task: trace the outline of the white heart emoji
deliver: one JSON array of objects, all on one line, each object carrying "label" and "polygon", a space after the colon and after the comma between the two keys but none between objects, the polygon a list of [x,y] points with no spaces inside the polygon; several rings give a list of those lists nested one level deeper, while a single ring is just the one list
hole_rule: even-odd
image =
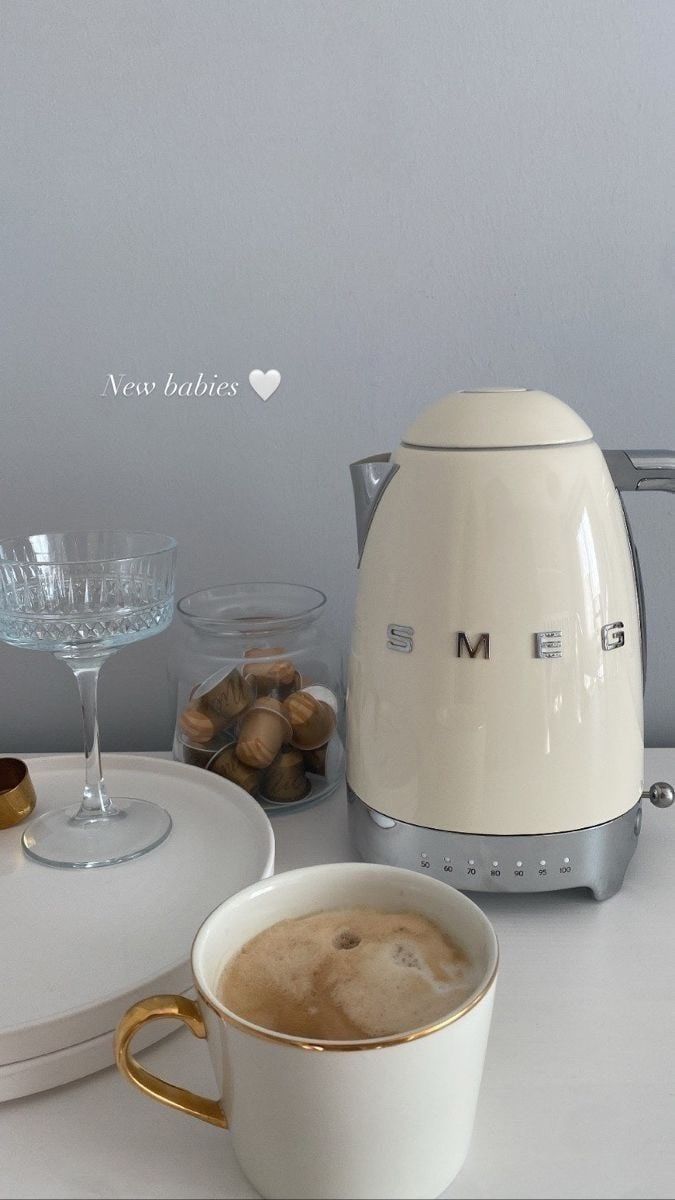
[{"label": "white heart emoji", "polygon": [[259,369],[253,369],[249,375],[249,383],[253,389],[263,401],[267,401],[279,387],[281,380],[281,376],[279,371],[275,369],[271,369],[265,372]]}]

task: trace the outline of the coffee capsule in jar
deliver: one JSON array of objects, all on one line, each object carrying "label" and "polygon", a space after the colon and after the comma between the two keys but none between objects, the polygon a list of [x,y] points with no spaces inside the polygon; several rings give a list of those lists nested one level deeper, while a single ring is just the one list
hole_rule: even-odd
[{"label": "coffee capsule in jar", "polygon": [[209,762],[223,745],[222,740],[217,737],[207,744],[201,745],[192,745],[177,736],[174,745],[174,757],[187,764],[202,768],[206,768]]},{"label": "coffee capsule in jar", "polygon": [[[291,744],[301,750],[311,750],[326,744],[334,732],[336,724],[336,714],[332,706],[324,699],[312,694],[312,689],[303,689],[290,695],[286,700],[284,706],[286,715],[292,728]],[[330,691],[322,688],[321,691]]]},{"label": "coffee capsule in jar", "polygon": [[306,770],[310,773],[325,777],[326,773],[328,743],[310,750],[306,750],[302,752]]},{"label": "coffee capsule in jar", "polygon": [[224,721],[212,713],[203,710],[198,702],[192,702],[179,714],[178,725],[181,736],[181,740],[199,745],[208,745],[224,727]]},{"label": "coffee capsule in jar", "polygon": [[290,740],[292,731],[282,702],[270,696],[257,700],[246,713],[241,723],[236,748],[237,755],[241,761],[252,767],[267,768],[276,756],[284,742]]},{"label": "coffee capsule in jar", "polygon": [[331,738],[328,743],[312,750],[306,750],[302,751],[305,764],[305,770],[311,775],[319,776],[329,784],[334,782],[340,778],[343,770],[343,747],[337,731]]},{"label": "coffee capsule in jar", "polygon": [[311,789],[311,784],[305,773],[305,766],[302,753],[297,749],[287,746],[282,749],[264,773],[260,785],[260,792],[265,799],[277,803],[296,802],[306,797]]},{"label": "coffee capsule in jar", "polygon": [[238,785],[251,794],[258,785],[261,775],[261,771],[242,762],[237,756],[235,744],[231,743],[213,754],[208,764],[208,770]]},{"label": "coffee capsule in jar", "polygon": [[206,680],[193,692],[192,700],[197,702],[201,711],[213,716],[225,725],[230,724],[250,707],[255,697],[255,690],[252,681],[245,678],[237,668],[232,668],[224,674],[213,676]]},{"label": "coffee capsule in jar", "polygon": [[300,686],[300,677],[293,662],[287,658],[279,657],[285,654],[283,647],[257,647],[246,650],[244,657],[248,660],[242,669],[247,683],[253,684],[257,697],[273,694],[282,698]]}]

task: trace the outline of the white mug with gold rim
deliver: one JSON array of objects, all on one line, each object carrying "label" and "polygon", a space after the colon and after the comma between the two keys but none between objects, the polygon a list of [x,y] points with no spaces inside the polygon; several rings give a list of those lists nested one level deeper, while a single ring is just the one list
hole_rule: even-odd
[{"label": "white mug with gold rim", "polygon": [[[198,1002],[180,996],[154,996],[133,1006],[121,1020],[115,1040],[119,1068],[138,1087],[159,1101],[229,1130],[241,1169],[262,1196],[279,1200],[436,1197],[456,1175],[466,1158],[471,1136],[491,1018],[498,962],[497,940],[489,921],[474,903],[449,885],[401,868],[362,863],[340,863],[298,869],[257,882],[224,902],[203,922],[192,947],[192,966]],[[339,1042],[309,1041],[257,1027],[228,1010],[217,997],[217,985],[224,965],[251,938],[279,920],[328,909],[363,905],[391,911],[418,911],[434,921],[467,951],[479,968],[477,985],[465,1003],[430,1026],[378,1039]],[[145,1070],[130,1053],[131,1038],[146,1021],[162,1017],[180,1018],[198,1037],[207,1039],[220,1099],[211,1101],[157,1078]]]}]

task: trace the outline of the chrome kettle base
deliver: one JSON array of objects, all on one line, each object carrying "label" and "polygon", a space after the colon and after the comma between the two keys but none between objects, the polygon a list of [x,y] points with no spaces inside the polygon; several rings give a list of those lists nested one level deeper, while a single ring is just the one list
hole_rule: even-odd
[{"label": "chrome kettle base", "polygon": [[602,824],[565,832],[516,836],[457,833],[429,828],[395,820],[371,808],[347,785],[351,842],[363,860],[417,870],[449,883],[461,890],[509,893],[543,892],[583,887],[591,890],[596,900],[606,900],[620,889],[628,866],[636,847],[642,820],[642,798],[625,814]]}]

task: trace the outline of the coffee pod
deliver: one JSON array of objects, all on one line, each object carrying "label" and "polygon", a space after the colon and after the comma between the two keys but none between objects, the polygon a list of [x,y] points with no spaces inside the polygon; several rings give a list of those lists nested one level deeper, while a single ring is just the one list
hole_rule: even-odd
[{"label": "coffee pod", "polygon": [[209,762],[220,747],[213,743],[202,746],[192,746],[184,742],[180,739],[176,739],[177,748],[177,752],[180,756],[180,761],[201,768],[206,768]]},{"label": "coffee pod", "polygon": [[276,692],[288,693],[299,686],[299,677],[294,665],[290,660],[279,658],[284,652],[283,647],[273,647],[269,648],[253,648],[246,651],[244,657],[248,659],[265,659],[269,661],[247,662],[243,670],[246,682],[254,684],[258,696],[264,696]]},{"label": "coffee pod", "polygon": [[279,753],[263,775],[260,787],[261,794],[270,801],[277,803],[295,802],[304,798],[311,789],[311,784],[305,774],[303,754],[298,750],[287,746]]},{"label": "coffee pod", "polygon": [[259,783],[261,771],[247,765],[237,757],[235,744],[229,744],[212,756],[208,764],[208,770],[225,778],[241,787],[251,794]]},{"label": "coffee pod", "polygon": [[336,715],[338,710],[338,701],[336,695],[327,687],[320,685],[313,685],[305,684],[303,690],[316,698],[328,704]]},{"label": "coffee pod", "polygon": [[237,668],[232,668],[225,675],[218,677],[210,676],[194,693],[192,699],[197,702],[200,710],[216,717],[225,725],[242,715],[254,700],[254,691],[252,681],[245,679]]},{"label": "coffee pod", "polygon": [[284,742],[290,740],[292,731],[282,703],[270,696],[256,702],[246,713],[241,723],[236,749],[237,756],[244,763],[255,768],[264,768],[270,765]]},{"label": "coffee pod", "polygon": [[336,714],[330,704],[312,694],[310,690],[303,689],[290,695],[285,702],[285,711],[292,728],[291,744],[302,750],[312,750],[325,744],[330,738],[336,726]]},{"label": "coffee pod", "polygon": [[276,647],[252,647],[244,651],[244,657],[246,660],[260,658],[278,658],[285,653],[284,647],[274,646]]},{"label": "coffee pod", "polygon": [[328,781],[335,781],[340,777],[343,760],[343,749],[339,736],[335,733],[327,743],[312,750],[303,750],[303,756],[306,770],[311,774],[318,775]]},{"label": "coffee pod", "polygon": [[301,689],[303,685],[303,678],[299,672],[295,669],[292,681],[278,690],[278,694],[281,699],[285,699],[291,694]]},{"label": "coffee pod", "polygon": [[310,750],[303,751],[305,769],[311,773],[325,777],[326,773],[326,764],[328,743]]},{"label": "coffee pod", "polygon": [[178,723],[180,731],[189,742],[205,745],[210,742],[223,727],[223,720],[202,709],[198,702],[189,704],[179,716]]},{"label": "coffee pod", "polygon": [[224,731],[222,731],[209,742],[204,744],[191,744],[177,733],[174,742],[174,757],[190,765],[206,768],[212,757],[227,744],[232,743],[232,735],[228,736]]}]

